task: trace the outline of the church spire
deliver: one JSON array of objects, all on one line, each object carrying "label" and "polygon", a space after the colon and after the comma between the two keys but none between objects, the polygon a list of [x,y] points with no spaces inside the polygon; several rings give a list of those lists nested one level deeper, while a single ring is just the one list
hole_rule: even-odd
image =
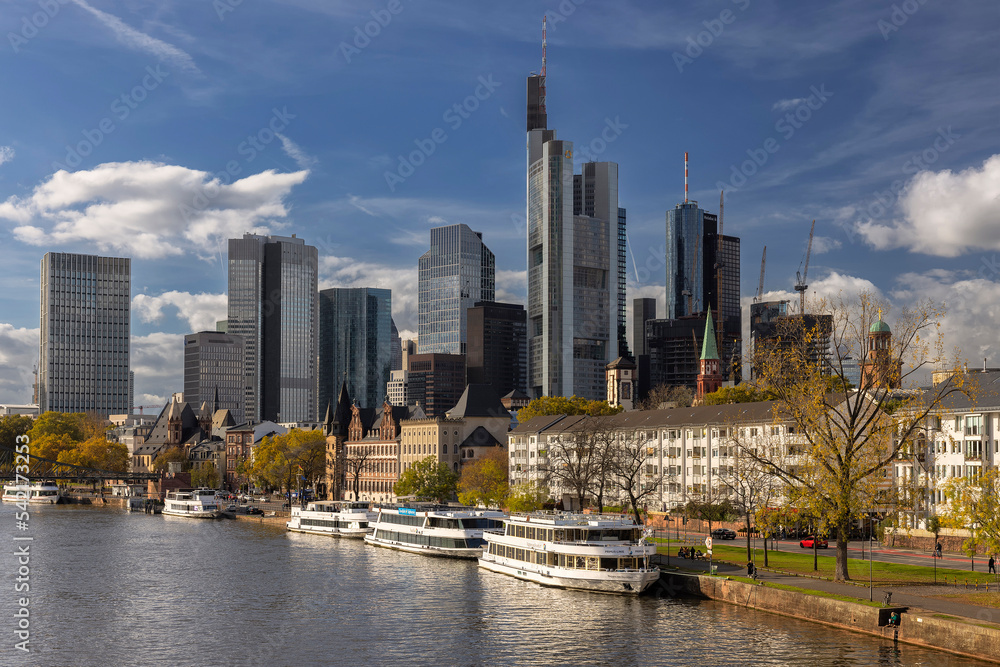
[{"label": "church spire", "polygon": [[716,342],[716,337],[712,318],[711,307],[709,307],[706,322],[704,338],[700,360],[719,360],[719,357]]}]

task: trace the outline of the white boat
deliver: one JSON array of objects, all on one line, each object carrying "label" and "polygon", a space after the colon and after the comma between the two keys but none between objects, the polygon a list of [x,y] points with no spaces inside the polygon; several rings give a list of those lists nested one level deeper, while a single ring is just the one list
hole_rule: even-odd
[{"label": "white boat", "polygon": [[370,524],[376,520],[378,514],[370,511],[369,502],[347,501],[319,501],[308,503],[305,508],[292,507],[290,519],[286,524],[288,531],[357,538],[363,538],[370,530]]},{"label": "white boat", "polygon": [[214,490],[210,489],[168,491],[162,512],[165,515],[178,516],[194,518],[217,518],[222,516]]},{"label": "white boat", "polygon": [[655,582],[660,576],[658,567],[649,565],[649,556],[655,554],[656,546],[646,542],[642,529],[631,517],[615,515],[595,515],[551,512],[511,515],[505,522],[502,530],[487,531],[484,536],[487,544],[479,563],[482,568],[548,586],[621,594],[638,594]]},{"label": "white boat", "polygon": [[33,504],[57,504],[61,496],[60,489],[54,482],[33,482],[28,485],[4,485],[2,500],[12,502],[27,502]]},{"label": "white boat", "polygon": [[498,529],[506,515],[498,511],[469,508],[450,508],[446,506],[422,505],[379,508],[373,534],[364,536],[365,541],[373,545],[432,556],[477,559],[482,553],[484,543],[483,534],[486,529]]}]

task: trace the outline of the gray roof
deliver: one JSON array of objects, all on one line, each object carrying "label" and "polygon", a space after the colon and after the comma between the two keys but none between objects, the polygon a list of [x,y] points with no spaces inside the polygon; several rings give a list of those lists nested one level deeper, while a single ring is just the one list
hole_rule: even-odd
[{"label": "gray roof", "polygon": [[501,446],[501,443],[486,429],[482,426],[478,426],[463,441],[460,446],[463,447],[490,447]]},{"label": "gray roof", "polygon": [[520,424],[513,430],[516,435],[546,431],[577,431],[591,428],[598,422],[610,428],[633,429],[671,427],[679,427],[689,425],[728,425],[740,423],[760,423],[772,421],[779,404],[773,401],[763,402],[728,404],[724,405],[622,412],[614,415],[597,417],[578,415],[569,416],[561,415],[538,416]]},{"label": "gray roof", "polygon": [[494,388],[488,384],[468,384],[465,389],[457,404],[445,414],[451,419],[459,419],[477,417],[501,417],[508,420],[510,413],[503,405]]}]

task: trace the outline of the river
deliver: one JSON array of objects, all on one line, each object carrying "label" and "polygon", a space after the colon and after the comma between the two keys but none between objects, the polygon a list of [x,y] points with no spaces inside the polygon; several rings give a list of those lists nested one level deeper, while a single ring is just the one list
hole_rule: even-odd
[{"label": "river", "polygon": [[[360,541],[288,533],[272,525],[227,520],[210,521],[127,513],[122,510],[74,506],[31,506],[27,531],[17,530],[14,505],[1,503],[0,534],[9,545],[2,550],[3,593],[0,665],[174,665],[272,667],[283,665],[851,665],[969,665],[970,660],[712,601],[616,597],[546,588],[477,569],[475,562],[436,559],[371,547]],[[28,595],[30,654],[15,649],[19,598]],[[14,592],[19,565],[14,550],[29,544],[29,593]]]}]

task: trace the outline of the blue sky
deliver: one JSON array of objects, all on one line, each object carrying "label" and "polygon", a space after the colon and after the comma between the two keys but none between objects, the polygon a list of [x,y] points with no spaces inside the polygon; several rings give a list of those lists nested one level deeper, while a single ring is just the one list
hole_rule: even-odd
[{"label": "blue sky", "polygon": [[[165,1],[53,0],[0,2],[0,337],[0,402],[27,402],[37,349],[39,260],[47,250],[123,255],[133,257],[133,356],[138,403],[155,403],[181,389],[181,335],[225,317],[225,239],[250,231],[296,234],[320,249],[322,286],[368,285],[393,288],[394,316],[401,330],[416,331],[416,263],[435,225],[463,222],[480,232],[497,257],[499,297],[524,300],[525,76],[540,67],[540,19],[548,14],[548,124],[582,151],[620,164],[620,202],[627,208],[631,252],[629,296],[663,296],[664,212],[683,198],[683,152],[690,151],[690,196],[716,212],[721,184],[726,184],[725,232],[742,237],[742,292],[748,298],[756,289],[763,245],[769,246],[765,290],[775,297],[790,295],[813,217],[817,220],[810,274],[811,295],[870,289],[903,306],[928,297],[947,304],[948,341],[970,359],[1000,364],[993,350],[1000,297],[1000,87],[997,82],[999,16],[982,2],[884,1],[807,3],[754,0],[699,2],[598,1],[449,3],[432,0]],[[399,162],[421,148],[412,173]]]}]

